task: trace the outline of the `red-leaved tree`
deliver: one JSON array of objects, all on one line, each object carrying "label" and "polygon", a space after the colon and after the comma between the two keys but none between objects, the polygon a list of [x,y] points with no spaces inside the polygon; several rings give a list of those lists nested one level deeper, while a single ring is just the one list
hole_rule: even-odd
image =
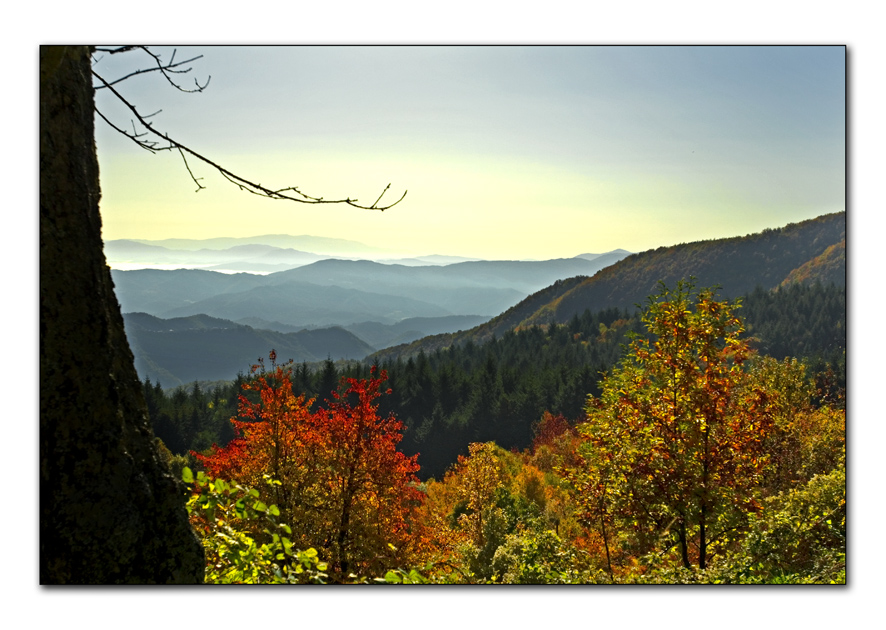
[{"label": "red-leaved tree", "polygon": [[272,350],[270,371],[254,368],[256,376],[243,387],[257,393],[257,402],[251,402],[246,394],[239,397],[239,420],[232,420],[239,436],[225,448],[214,447],[209,455],[197,455],[211,477],[218,477],[261,488],[267,501],[280,507],[281,519],[292,527],[292,542],[300,548],[315,547],[329,563],[331,574],[346,577],[350,572],[366,575],[409,563],[415,552],[416,528],[411,515],[424,496],[418,489],[416,456],[408,457],[396,449],[404,426],[394,417],[379,417],[377,401],[387,374],[373,370],[369,380],[346,379],[343,384],[344,394],[336,394],[328,407],[310,412],[312,401],[293,394],[289,365],[277,365]]}]

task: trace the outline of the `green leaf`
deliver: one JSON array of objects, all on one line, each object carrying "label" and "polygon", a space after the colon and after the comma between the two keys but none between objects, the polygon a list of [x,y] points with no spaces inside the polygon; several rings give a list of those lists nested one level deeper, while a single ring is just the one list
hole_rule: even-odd
[{"label": "green leaf", "polygon": [[193,473],[189,467],[185,466],[182,470],[182,480],[186,483],[193,483],[194,479]]}]

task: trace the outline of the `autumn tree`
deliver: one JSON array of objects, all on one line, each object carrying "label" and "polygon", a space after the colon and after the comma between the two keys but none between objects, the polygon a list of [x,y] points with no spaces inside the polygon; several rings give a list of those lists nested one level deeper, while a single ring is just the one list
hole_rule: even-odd
[{"label": "autumn tree", "polygon": [[405,566],[412,552],[414,530],[419,527],[410,517],[422,498],[418,488],[416,456],[407,457],[396,449],[402,435],[402,424],[392,416],[379,417],[377,403],[386,374],[373,372],[369,380],[345,379],[343,393],[335,395],[329,405],[311,412],[312,401],[293,394],[290,365],[277,365],[271,352],[271,369],[265,372],[258,366],[256,378],[244,384],[245,393],[256,393],[259,399],[253,403],[246,394],[240,397],[240,418],[233,423],[241,435],[223,448],[215,447],[210,454],[199,456],[209,475],[259,487],[265,474],[278,483],[264,488],[268,501],[279,506],[282,521],[292,526],[293,542],[299,548],[315,547],[330,564],[330,571],[345,578],[351,571],[365,574],[396,566]]},{"label": "autumn tree", "polygon": [[486,526],[494,506],[493,499],[498,488],[502,486],[506,477],[501,463],[496,455],[496,445],[491,443],[470,443],[468,457],[460,456],[454,472],[459,478],[458,494],[460,502],[458,521],[460,526],[467,531],[473,544],[481,549],[486,543]]},{"label": "autumn tree", "polygon": [[696,289],[691,282],[679,282],[673,291],[662,285],[660,293],[650,298],[642,317],[648,335],[634,337],[622,362],[603,380],[601,397],[589,400],[587,422],[582,426],[584,467],[571,473],[574,486],[581,492],[587,520],[599,527],[610,551],[616,527],[634,553],[678,547],[681,564],[705,569],[713,546],[722,543],[743,524],[745,515],[761,509],[754,492],[767,461],[763,442],[774,424],[771,397],[763,386],[750,382],[743,366],[752,353],[740,335],[743,326],[735,311],[737,305],[717,300],[712,289]]}]

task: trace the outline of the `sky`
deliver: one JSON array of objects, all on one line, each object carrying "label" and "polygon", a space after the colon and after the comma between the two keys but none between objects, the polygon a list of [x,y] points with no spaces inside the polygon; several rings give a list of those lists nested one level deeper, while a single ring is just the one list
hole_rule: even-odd
[{"label": "sky", "polygon": [[[276,189],[292,185],[317,198],[350,197],[370,205],[390,182],[385,200],[393,201],[408,190],[402,203],[382,213],[335,205],[313,206],[260,198],[238,190],[208,166],[191,159],[188,165],[206,188],[198,192],[177,152],[147,153],[97,118],[96,139],[101,171],[103,237],[149,239],[300,234],[350,239],[405,255],[443,254],[493,259],[547,259],[624,249],[634,252],[683,242],[743,235],[845,209],[845,48],[841,46],[357,46],[245,47],[176,47],[176,61],[203,55],[181,79],[186,88],[212,77],[202,94],[177,93],[156,73],[134,77],[115,86],[143,115],[162,110],[150,119],[156,127],[190,148],[243,177]],[[93,69],[109,80],[150,64],[147,54],[102,55]],[[97,91],[97,107],[120,126],[129,127],[131,118],[105,89]],[[174,48],[154,47],[168,60]]]}]

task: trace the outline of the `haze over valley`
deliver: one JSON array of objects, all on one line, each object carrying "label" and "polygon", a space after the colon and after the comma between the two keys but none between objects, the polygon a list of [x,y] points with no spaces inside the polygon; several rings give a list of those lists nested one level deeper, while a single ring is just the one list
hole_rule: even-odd
[{"label": "haze over valley", "polygon": [[[231,378],[275,344],[282,356],[312,363],[326,359],[361,359],[375,351],[434,335],[470,329],[509,309],[534,292],[565,278],[590,275],[630,254],[624,250],[543,261],[489,261],[442,255],[393,258],[391,252],[352,241],[306,236],[268,235],[234,239],[170,239],[155,243],[130,240],[110,241],[104,246],[140,374],[168,386],[194,380]],[[204,371],[182,366],[175,354],[191,356],[202,347]],[[348,257],[362,254],[375,260]],[[214,350],[216,345],[226,345],[225,351]],[[321,336],[317,329],[330,329]]]},{"label": "haze over valley", "polygon": [[[237,239],[169,239],[163,245],[111,240],[105,247],[139,374],[167,387],[199,380],[231,380],[274,347],[282,358],[316,365],[325,360],[361,360],[376,353],[382,357],[410,356],[421,350],[432,351],[470,340],[481,343],[523,326],[567,321],[586,309],[631,308],[654,290],[658,280],[673,281],[688,274],[708,283],[718,280],[727,296],[738,297],[760,286],[767,290],[796,281],[845,284],[845,220],[842,212],[763,233],[660,248],[632,255],[625,250],[540,261],[463,260],[443,255],[394,259],[389,252],[351,241],[278,235]],[[361,252],[378,260],[337,258]],[[298,250],[280,245],[294,245],[319,251]],[[119,269],[128,264],[143,268]]]}]

